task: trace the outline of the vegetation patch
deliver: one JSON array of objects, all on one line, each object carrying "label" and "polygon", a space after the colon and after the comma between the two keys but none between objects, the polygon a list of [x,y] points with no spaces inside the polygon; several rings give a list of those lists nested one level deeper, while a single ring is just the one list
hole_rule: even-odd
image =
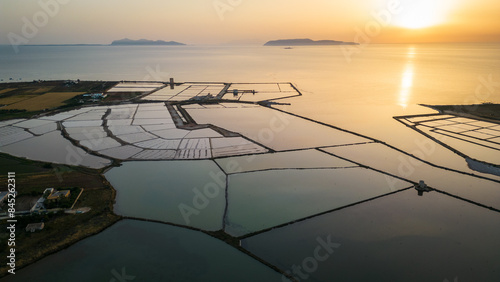
[{"label": "vegetation patch", "polygon": [[14,90],[18,89],[16,88],[3,88],[5,89],[0,89],[0,95],[8,92]]},{"label": "vegetation patch", "polygon": [[69,110],[82,106],[79,99],[75,99],[78,95],[86,93],[104,93],[118,82],[68,80],[66,81],[44,81],[22,82],[0,83],[0,120],[5,120],[19,118],[29,118],[42,113],[49,113],[55,110]]},{"label": "vegetation patch", "polygon": [[56,108],[64,105],[64,101],[65,101],[83,93],[84,92],[49,92],[51,93],[46,93],[42,95],[36,96],[32,98],[24,100],[14,104],[3,107],[2,109],[14,109],[32,111],[37,111]]},{"label": "vegetation patch", "polygon": [[38,95],[17,95],[15,96],[6,97],[4,98],[0,98],[0,105],[9,105],[13,104],[36,97]]}]

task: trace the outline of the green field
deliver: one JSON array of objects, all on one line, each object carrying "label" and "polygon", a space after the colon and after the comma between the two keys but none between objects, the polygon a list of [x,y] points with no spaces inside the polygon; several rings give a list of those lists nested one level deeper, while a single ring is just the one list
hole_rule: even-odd
[{"label": "green field", "polygon": [[69,109],[81,106],[77,97],[78,95],[86,93],[103,93],[117,83],[115,82],[89,81],[70,82],[66,81],[38,81],[34,82],[0,83],[0,120],[19,118],[29,118],[40,113],[65,108]]}]

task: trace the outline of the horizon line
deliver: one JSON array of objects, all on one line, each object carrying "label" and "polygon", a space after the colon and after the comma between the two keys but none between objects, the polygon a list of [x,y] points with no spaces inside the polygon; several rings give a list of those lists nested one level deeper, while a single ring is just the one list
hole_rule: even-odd
[{"label": "horizon line", "polygon": [[[262,46],[266,43],[246,43],[242,44],[229,42],[227,43],[199,43],[195,44],[183,43],[185,45],[156,45],[152,44],[150,45],[146,44],[142,45],[141,44],[119,45],[113,45],[110,43],[55,43],[33,44],[22,44],[17,46],[31,47],[36,46],[109,46],[118,47],[122,46],[126,47],[131,46],[142,46],[165,47],[171,47],[194,46]],[[443,42],[390,42],[370,43],[367,45],[399,44],[500,44],[500,41],[445,41]],[[317,45],[297,46],[295,47],[329,47],[330,45],[323,46]],[[12,46],[12,44],[0,44],[0,46]],[[280,46],[265,46],[268,47],[282,47]],[[363,45],[363,43],[353,42],[358,44]],[[330,46],[336,46],[335,44]]]}]

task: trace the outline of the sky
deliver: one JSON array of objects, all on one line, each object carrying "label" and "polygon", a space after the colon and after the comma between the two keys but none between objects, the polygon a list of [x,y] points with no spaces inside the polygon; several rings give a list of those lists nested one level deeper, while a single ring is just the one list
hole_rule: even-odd
[{"label": "sky", "polygon": [[296,38],[327,39],[368,43],[479,42],[500,42],[500,0],[494,0],[300,0],[119,0],[1,0],[0,5],[0,44],[74,44],[83,43],[108,44],[117,39],[127,38],[134,39],[171,40],[189,44],[262,44],[270,40]]}]

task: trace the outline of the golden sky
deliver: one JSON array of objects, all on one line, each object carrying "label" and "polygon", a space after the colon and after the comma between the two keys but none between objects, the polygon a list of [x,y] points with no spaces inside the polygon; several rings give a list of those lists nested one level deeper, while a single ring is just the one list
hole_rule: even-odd
[{"label": "golden sky", "polygon": [[113,40],[127,37],[133,39],[139,38],[172,40],[190,44],[222,44],[230,42],[261,44],[269,40],[291,38],[332,39],[336,40],[378,43],[457,42],[500,42],[500,0],[311,0],[307,1],[299,0],[154,0],[135,1],[131,0],[18,0],[0,2],[0,44],[10,44],[11,39],[30,44],[83,43],[109,43]]}]

